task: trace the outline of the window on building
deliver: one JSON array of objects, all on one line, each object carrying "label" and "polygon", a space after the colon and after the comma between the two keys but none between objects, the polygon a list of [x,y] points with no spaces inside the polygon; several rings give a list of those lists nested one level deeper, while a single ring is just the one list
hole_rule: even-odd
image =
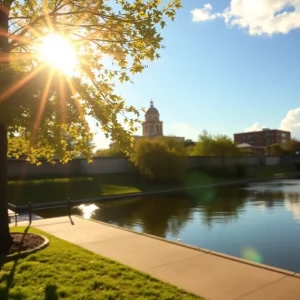
[{"label": "window on building", "polygon": [[281,137],[286,137],[288,135],[285,133],[281,133]]}]

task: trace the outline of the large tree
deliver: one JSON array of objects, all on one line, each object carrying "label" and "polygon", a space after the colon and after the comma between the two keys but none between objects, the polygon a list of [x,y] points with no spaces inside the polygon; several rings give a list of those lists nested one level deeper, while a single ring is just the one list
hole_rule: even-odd
[{"label": "large tree", "polygon": [[281,156],[283,151],[282,146],[283,145],[279,144],[274,143],[276,144],[271,144],[265,147],[266,153],[266,155],[271,156]]},{"label": "large tree", "polygon": [[192,154],[192,155],[197,156],[218,156],[222,157],[227,156],[240,156],[241,154],[239,150],[234,143],[232,139],[225,135],[218,135],[214,136],[205,131],[203,131],[199,136],[198,142],[196,144],[193,149]]},{"label": "large tree", "polygon": [[292,138],[292,139],[283,144],[282,143],[282,148],[284,155],[290,155],[288,156],[298,155],[300,151],[300,141],[295,138]]},{"label": "large tree", "polygon": [[[114,94],[115,81],[129,81],[131,75],[142,71],[147,67],[146,62],[159,58],[159,52],[162,47],[161,29],[165,26],[167,18],[174,19],[176,9],[181,7],[180,0],[173,0],[163,5],[160,0],[97,0],[22,0],[0,0],[0,160],[0,254],[7,253],[10,242],[7,214],[6,183],[6,155],[15,157],[24,156],[33,163],[39,163],[39,157],[52,162],[54,156],[59,156],[62,162],[69,161],[74,153],[79,151],[89,158],[92,154],[91,143],[92,135],[87,122],[87,116],[96,119],[99,127],[108,137],[122,145],[123,149],[128,149],[132,143],[131,135],[135,132],[140,110],[126,104],[120,95]],[[72,72],[66,72],[61,67],[71,60],[73,52],[62,56],[64,49],[57,49],[53,46],[62,47],[61,39],[71,47],[74,52],[75,62],[72,67]],[[55,57],[47,60],[41,55],[43,46],[48,54],[55,51]],[[72,138],[72,150],[69,145],[65,137]]]}]

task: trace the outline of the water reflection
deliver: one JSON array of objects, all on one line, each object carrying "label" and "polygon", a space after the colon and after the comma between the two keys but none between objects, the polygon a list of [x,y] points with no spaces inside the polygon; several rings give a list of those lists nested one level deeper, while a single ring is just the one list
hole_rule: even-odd
[{"label": "water reflection", "polygon": [[[274,186],[274,189],[254,192],[250,190],[249,200],[253,202],[253,205],[261,209],[268,208],[283,206],[289,211],[293,213],[293,217],[296,221],[300,222],[300,189],[298,193],[293,189],[293,192],[286,192],[285,189],[279,190],[278,184],[277,186]],[[295,184],[289,184],[289,186],[295,187]]]},{"label": "water reflection", "polygon": [[219,188],[209,187],[190,191],[186,194],[181,194],[130,199],[102,204],[99,210],[97,206],[86,206],[83,210],[85,215],[106,222],[112,223],[120,226],[193,245],[218,251],[232,255],[239,256],[257,262],[262,262],[279,267],[300,272],[300,225],[300,180],[279,180],[279,181],[238,186],[223,187]]},{"label": "water reflection", "polygon": [[300,221],[300,186],[294,181],[288,186],[297,186],[299,193],[293,192],[286,192],[282,188],[287,186],[281,182],[269,183],[265,185],[261,184],[255,184],[248,186],[230,187],[220,187],[222,188],[209,187],[188,192],[188,196],[181,194],[162,196],[136,198],[102,204],[100,209],[95,204],[87,205],[83,204],[77,207],[83,212],[83,216],[88,219],[92,216],[96,219],[115,224],[122,227],[132,227],[136,225],[141,226],[141,231],[164,237],[169,233],[176,236],[183,230],[185,225],[188,221],[197,218],[197,213],[204,224],[209,228],[218,223],[223,224],[236,221],[242,213],[246,210],[245,206],[248,202],[253,206],[261,210],[284,206],[289,211],[293,212],[295,220]]},{"label": "water reflection", "polygon": [[293,213],[293,219],[300,223],[300,200],[295,200],[292,198],[286,198],[284,202],[287,209]]},{"label": "water reflection", "polygon": [[201,214],[204,224],[210,227],[214,224],[219,223],[224,224],[236,220],[238,216],[243,210],[247,197],[248,192],[241,188],[235,188],[229,189],[224,187],[218,189],[214,188],[214,197],[208,200],[202,200],[204,199],[208,199],[201,196],[207,194],[205,191],[198,190],[198,194],[195,198],[195,193],[193,196],[193,200],[194,204],[201,212]]},{"label": "water reflection", "polygon": [[82,204],[76,207],[77,208],[82,212],[82,214],[83,218],[88,219],[89,219],[95,214],[96,210],[100,209],[99,208],[97,205],[93,204],[88,205]]},{"label": "water reflection", "polygon": [[175,196],[171,197],[157,197],[148,197],[141,199],[132,199],[101,205],[101,209],[96,213],[95,218],[99,219],[105,222],[113,223],[123,227],[131,227],[136,224],[141,225],[142,231],[162,237],[165,237],[167,232],[170,232],[174,235],[178,235],[180,231],[188,220],[191,215],[190,202],[187,198],[182,201],[182,196],[180,197]]},{"label": "water reflection", "polygon": [[246,201],[247,193],[244,189],[235,189],[222,188],[214,190],[214,198],[207,198],[207,189],[198,190],[188,197],[186,195],[180,194],[165,196],[155,196],[118,201],[101,205],[101,209],[95,213],[94,218],[123,227],[132,227],[137,225],[141,231],[159,236],[164,238],[169,233],[175,236],[179,236],[180,231],[184,230],[185,224],[191,220],[197,218],[196,214],[200,214],[203,219],[203,223],[209,227],[214,223],[226,223],[234,220],[238,217],[238,213],[243,207]]}]

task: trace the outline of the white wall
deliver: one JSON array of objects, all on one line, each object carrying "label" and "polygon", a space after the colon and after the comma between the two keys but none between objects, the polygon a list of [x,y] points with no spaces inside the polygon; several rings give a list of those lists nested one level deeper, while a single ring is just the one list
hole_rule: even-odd
[{"label": "white wall", "polygon": [[35,176],[47,176],[60,175],[62,176],[70,174],[76,174],[80,173],[80,160],[74,160],[64,165],[60,163],[53,164],[47,163],[43,163],[39,166],[31,164],[24,160],[8,160],[8,176],[11,177]]},{"label": "white wall", "polygon": [[281,158],[279,157],[266,157],[266,165],[270,166],[272,165],[276,165],[280,164],[281,160]]},{"label": "white wall", "polygon": [[80,169],[82,174],[93,174],[114,173],[123,173],[134,172],[135,170],[131,163],[130,163],[128,159],[124,158],[94,158],[92,163],[88,164],[87,161],[82,159],[80,162]]}]

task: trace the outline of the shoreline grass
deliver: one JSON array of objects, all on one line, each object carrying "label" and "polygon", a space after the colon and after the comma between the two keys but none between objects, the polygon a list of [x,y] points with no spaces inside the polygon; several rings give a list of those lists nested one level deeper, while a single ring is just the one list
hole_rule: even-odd
[{"label": "shoreline grass", "polygon": [[204,171],[199,170],[195,170],[188,172],[184,181],[182,184],[159,184],[147,182],[139,177],[137,173],[121,174],[107,174],[92,176],[78,176],[62,178],[37,178],[33,179],[8,181],[8,202],[16,205],[21,204],[49,202],[68,200],[69,196],[72,199],[82,199],[93,198],[101,196],[155,191],[171,189],[204,185],[247,179],[251,180],[269,178],[281,176],[297,175],[295,171],[285,167],[279,166],[270,166],[268,167],[255,167],[244,177],[237,178],[234,173],[230,174],[225,170],[220,169],[213,173],[209,174]]},{"label": "shoreline grass", "polygon": [[32,203],[36,203],[60,201],[65,201],[69,197],[72,199],[84,199],[102,196],[122,194],[156,191],[170,189],[178,188],[186,186],[213,184],[222,181],[229,180],[222,178],[214,178],[195,172],[187,176],[185,182],[181,184],[164,184],[150,183],[142,180],[135,174],[109,174],[94,176],[78,177],[35,179],[12,181],[8,181],[8,202],[17,205]]},{"label": "shoreline grass", "polygon": [[[39,230],[30,228],[29,233],[38,233],[44,235],[49,239],[50,243],[48,247],[40,251],[18,260],[4,263],[0,261],[0,299],[20,299],[36,300],[45,299],[49,300],[64,299],[86,299],[90,300],[97,299],[110,299],[114,300],[123,299],[166,299],[184,299],[197,300],[204,299],[188,293],[166,283],[160,281],[140,272],[113,261],[100,256],[80,247],[54,237]],[[16,227],[11,229],[12,232],[23,232],[25,228]]]}]

